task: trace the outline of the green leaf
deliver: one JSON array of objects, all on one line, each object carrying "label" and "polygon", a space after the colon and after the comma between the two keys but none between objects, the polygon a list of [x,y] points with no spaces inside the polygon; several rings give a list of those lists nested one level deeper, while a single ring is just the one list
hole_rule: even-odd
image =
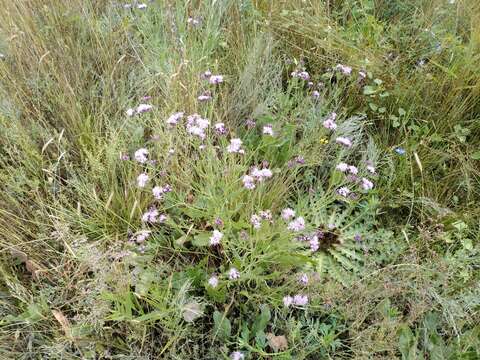
[{"label": "green leaf", "polygon": [[264,332],[265,329],[269,322],[271,318],[271,313],[269,307],[265,304],[260,306],[261,312],[259,316],[257,316],[252,328],[252,332],[255,336],[256,335],[260,332]]},{"label": "green leaf", "polygon": [[208,233],[201,233],[203,234],[196,235],[192,241],[192,245],[199,247],[209,246],[210,240],[211,235]]},{"label": "green leaf", "polygon": [[363,94],[366,95],[372,95],[376,93],[378,91],[372,86],[365,86],[363,89]]},{"label": "green leaf", "polygon": [[370,103],[368,104],[371,109],[371,110],[376,111],[378,110],[378,106],[377,105],[373,103]]},{"label": "green leaf", "polygon": [[226,315],[216,310],[213,315],[214,325],[214,333],[220,338],[225,340],[230,337],[231,333],[231,324],[227,317],[226,319]]},{"label": "green leaf", "polygon": [[478,151],[477,151],[472,154],[471,155],[470,157],[475,160],[480,160],[480,150]]},{"label": "green leaf", "polygon": [[403,108],[399,108],[398,111],[399,116],[403,116],[407,113],[406,112]]}]

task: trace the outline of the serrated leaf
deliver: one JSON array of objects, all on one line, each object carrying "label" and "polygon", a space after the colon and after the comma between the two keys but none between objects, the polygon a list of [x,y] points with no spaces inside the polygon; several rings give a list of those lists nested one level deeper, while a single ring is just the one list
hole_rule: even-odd
[{"label": "serrated leaf", "polygon": [[214,323],[214,332],[219,338],[223,339],[227,339],[231,334],[231,324],[224,314],[219,312],[220,311],[215,311],[213,315]]}]

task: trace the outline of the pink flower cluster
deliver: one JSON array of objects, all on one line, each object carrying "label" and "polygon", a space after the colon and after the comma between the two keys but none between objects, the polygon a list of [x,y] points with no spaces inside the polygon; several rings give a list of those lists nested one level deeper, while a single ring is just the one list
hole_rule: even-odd
[{"label": "pink flower cluster", "polygon": [[244,149],[241,148],[243,142],[242,141],[240,138],[234,138],[230,140],[230,143],[227,148],[227,152],[232,153],[238,153],[243,154],[245,153]]},{"label": "pink flower cluster", "polygon": [[337,64],[335,68],[335,70],[342,72],[345,75],[351,75],[352,72],[352,68],[348,66],[346,66],[342,64]]},{"label": "pink flower cluster", "polygon": [[291,74],[291,76],[295,78],[299,78],[305,81],[309,81],[310,80],[310,76],[308,72],[304,71],[293,71]]},{"label": "pink flower cluster", "polygon": [[140,104],[136,109],[130,108],[126,110],[126,115],[130,117],[136,115],[136,114],[140,114],[151,111],[153,108],[153,106],[149,104]]},{"label": "pink flower cluster", "polygon": [[250,172],[250,175],[245,175],[242,177],[242,181],[244,185],[245,188],[251,190],[255,188],[256,186],[255,182],[262,182],[266,179],[271,178],[273,174],[268,168],[259,169],[258,167],[253,167]]},{"label": "pink flower cluster", "polygon": [[288,308],[292,306],[294,306],[303,307],[307,305],[309,300],[307,295],[298,294],[293,296],[286,296],[283,298],[283,302],[284,306]]},{"label": "pink flower cluster", "polygon": [[203,140],[206,136],[205,132],[208,127],[209,127],[210,123],[211,122],[207,119],[202,118],[200,115],[195,113],[187,117],[187,121],[186,128],[188,133],[192,135],[196,136]]},{"label": "pink flower cluster", "polygon": [[332,112],[325,120],[323,123],[323,126],[328,129],[331,130],[335,131],[337,129],[337,125],[335,122],[337,115],[335,112]]}]

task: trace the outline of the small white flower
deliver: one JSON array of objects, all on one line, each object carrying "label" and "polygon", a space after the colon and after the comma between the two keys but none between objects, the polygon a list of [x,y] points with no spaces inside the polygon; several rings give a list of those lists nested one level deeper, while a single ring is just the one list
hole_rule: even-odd
[{"label": "small white flower", "polygon": [[131,108],[130,108],[126,110],[126,115],[130,117],[132,117],[135,113],[135,109]]},{"label": "small white flower", "polygon": [[243,184],[245,188],[251,190],[255,188],[254,178],[253,177],[248,175],[244,175],[242,179]]},{"label": "small white flower", "polygon": [[149,179],[149,176],[145,173],[141,173],[137,178],[137,183],[138,187],[142,188],[145,187],[145,186]]},{"label": "small white flower", "polygon": [[263,135],[267,135],[274,136],[274,133],[272,125],[265,125],[263,128],[263,132],[262,130]]},{"label": "small white flower", "polygon": [[209,80],[210,84],[218,84],[223,82],[223,76],[221,75],[214,75],[210,76]]},{"label": "small white flower", "polygon": [[348,170],[349,166],[348,164],[341,162],[343,163],[339,163],[336,167],[336,170],[343,172],[346,172]]},{"label": "small white flower", "polygon": [[179,120],[183,118],[184,114],[183,112],[177,112],[173,114],[166,120],[166,123],[173,126],[177,124],[179,121]]},{"label": "small white flower", "polygon": [[374,185],[371,181],[365,178],[362,178],[361,181],[361,185],[363,189],[368,191],[369,190],[373,189]]},{"label": "small white flower", "polygon": [[148,149],[144,148],[141,148],[136,151],[134,155],[135,160],[140,163],[146,163],[148,160],[148,156],[149,152]]},{"label": "small white flower", "polygon": [[239,272],[236,268],[233,267],[229,270],[228,275],[230,280],[234,280],[239,278],[240,277],[240,273]]},{"label": "small white flower", "polygon": [[366,168],[368,172],[372,173],[370,174],[375,174],[376,170],[374,166],[368,165]]},{"label": "small white flower", "polygon": [[293,304],[293,297],[291,296],[286,296],[284,297],[283,298],[283,302],[284,306],[288,308],[289,307]]},{"label": "small white flower", "polygon": [[244,354],[239,351],[234,351],[236,352],[233,352],[230,356],[231,359],[234,360],[243,360],[245,358]]},{"label": "small white flower", "polygon": [[153,106],[149,104],[140,104],[137,108],[137,110],[136,110],[138,114],[148,112],[152,110],[153,108]]},{"label": "small white flower", "polygon": [[287,228],[292,231],[298,232],[304,230],[305,228],[305,221],[303,217],[299,217],[289,223]]},{"label": "small white flower", "polygon": [[213,246],[219,245],[221,240],[224,234],[217,230],[214,230],[211,237],[210,238],[210,245]]},{"label": "small white flower", "polygon": [[230,143],[227,148],[227,152],[232,153],[241,153],[242,149],[241,150],[242,143],[243,143],[241,139],[237,138],[234,138],[230,140]]},{"label": "small white flower", "polygon": [[210,277],[208,281],[208,286],[209,284],[212,288],[216,288],[217,287],[219,282],[218,277],[217,277],[213,275],[213,276]]},{"label": "small white flower", "polygon": [[337,190],[338,194],[344,197],[347,197],[350,193],[351,191],[346,187],[341,187],[341,188]]},{"label": "small white flower", "polygon": [[351,164],[348,168],[348,170],[351,174],[356,175],[358,174],[358,170],[357,167],[356,167],[352,165]]},{"label": "small white flower", "polygon": [[282,219],[284,219],[286,221],[295,216],[295,211],[293,209],[289,208],[286,208],[282,210],[281,215]]}]

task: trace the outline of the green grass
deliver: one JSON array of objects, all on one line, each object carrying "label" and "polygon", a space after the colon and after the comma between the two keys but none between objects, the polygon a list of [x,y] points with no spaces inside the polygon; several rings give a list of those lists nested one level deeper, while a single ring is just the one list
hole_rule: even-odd
[{"label": "green grass", "polygon": [[[478,62],[480,58],[480,6],[475,0],[430,0],[266,1],[262,0],[186,1],[154,0],[144,9],[123,9],[123,3],[73,0],[68,2],[34,1],[6,2],[0,9],[0,132],[0,358],[9,359],[227,359],[238,350],[248,359],[476,359],[480,357],[480,294],[478,270],[480,265],[480,101]],[[187,132],[186,117],[195,113],[211,121],[204,140]],[[375,186],[368,192],[335,168],[341,162],[358,167],[358,176],[370,179]],[[241,180],[256,166],[269,168],[273,175],[248,190]],[[279,214],[288,207],[305,219],[305,229],[296,234]],[[153,204],[167,218],[163,224],[142,223],[141,217]],[[284,307],[284,296],[308,295],[308,306]],[[224,75],[224,83],[212,85],[200,77],[207,70]],[[124,112],[144,102],[153,105],[152,111],[130,117]],[[263,219],[258,230],[251,225],[252,216],[270,209],[273,220]],[[241,138],[245,154],[226,152],[232,138]],[[147,147],[152,163],[138,164],[133,153]],[[318,236],[319,250],[313,252],[298,236]],[[155,201],[151,188],[169,184],[173,190]],[[337,115],[335,133],[321,124],[334,111]],[[310,74],[313,88],[290,73],[304,70]],[[214,228],[224,233],[219,246],[208,245]],[[172,113],[186,113],[174,128],[165,122]],[[336,136],[346,136],[354,142],[350,149],[335,143]],[[150,176],[146,187],[138,188],[136,179],[143,171]],[[344,198],[336,191],[347,185],[357,196]],[[337,63],[352,67],[351,76],[334,69]],[[233,266],[241,273],[239,279],[229,280],[228,273]],[[200,103],[196,97],[209,90],[212,100]],[[227,134],[215,133],[214,124],[224,122]],[[274,136],[261,134],[264,125],[272,125]],[[152,231],[143,243],[137,237],[141,230]],[[215,288],[207,283],[213,274],[220,280]],[[308,274],[308,285],[298,282],[303,273]],[[374,175],[366,170],[369,163],[377,169]],[[246,119],[255,119],[256,127],[248,127]]]}]

